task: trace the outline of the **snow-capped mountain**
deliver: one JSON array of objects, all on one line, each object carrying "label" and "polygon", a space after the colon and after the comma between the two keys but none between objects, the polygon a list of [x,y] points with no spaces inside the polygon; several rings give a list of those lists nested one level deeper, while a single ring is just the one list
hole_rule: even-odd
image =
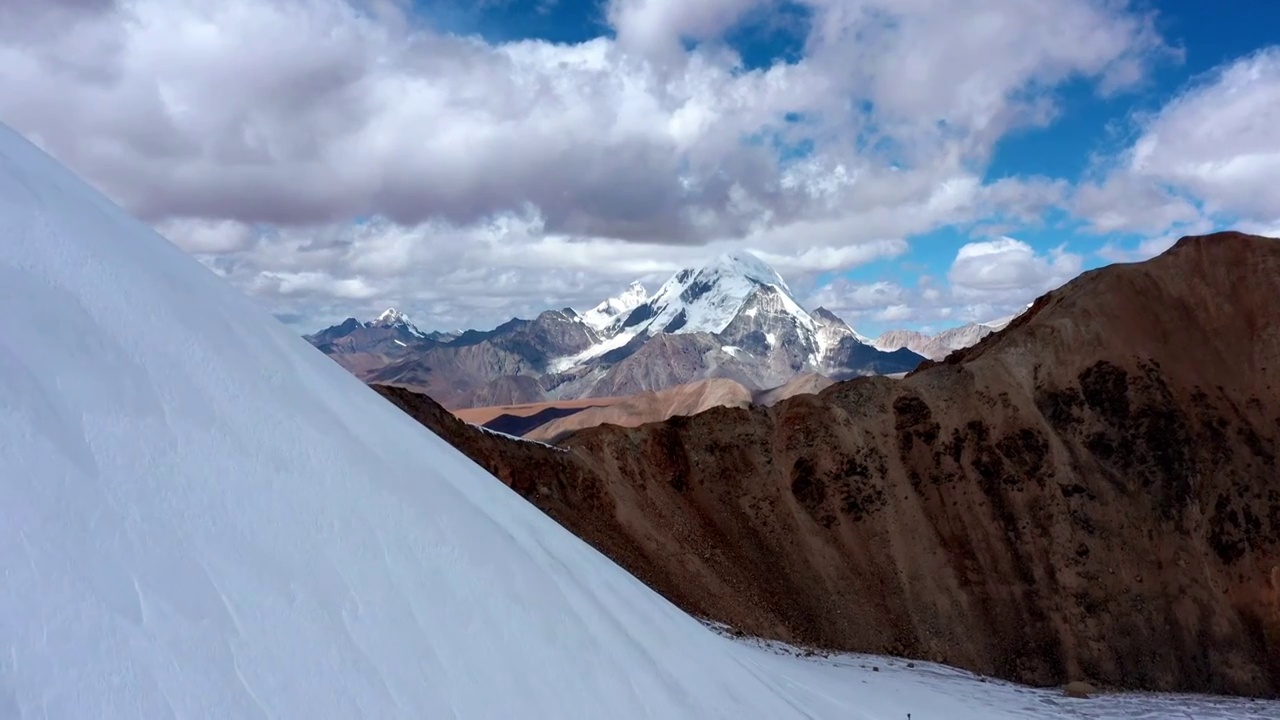
[{"label": "snow-capped mountain", "polygon": [[513,319],[492,330],[469,330],[447,337],[421,334],[403,314],[392,309],[367,324],[351,319],[306,338],[364,380],[418,388],[452,409],[480,404],[623,395],[666,388],[714,376],[737,380],[755,391],[778,387],[802,374],[819,373],[834,377],[911,371],[923,358],[909,352],[879,352],[838,317],[823,309],[807,313],[778,273],[750,253],[740,252],[718,256],[705,266],[679,270],[651,296],[640,282],[582,314],[568,308],[543,312],[533,320]]},{"label": "snow-capped mountain", "polygon": [[648,292],[642,283],[636,281],[631,283],[625,291],[616,297],[610,298],[602,302],[594,308],[581,314],[582,321],[598,332],[602,332],[611,325],[620,317],[626,315],[649,299]]},{"label": "snow-capped mountain", "polygon": [[389,308],[372,321],[366,324],[367,327],[392,328],[400,328],[413,335],[420,337],[426,337],[426,335],[414,325],[406,314],[394,308]]},{"label": "snow-capped mountain", "polygon": [[[600,341],[581,352],[558,359],[548,369],[560,377],[555,391],[575,395],[629,394],[710,377],[729,377],[756,389],[775,387],[805,373],[818,372],[841,376],[910,370],[922,359],[910,353],[889,356],[867,346],[864,351],[851,352],[850,345],[862,345],[866,340],[827,310],[809,314],[795,298],[784,279],[774,269],[748,252],[722,254],[703,267],[681,269],[647,299],[599,330]],[[861,365],[849,366],[844,363],[856,358]],[[660,337],[664,342],[649,345]]]},{"label": "snow-capped mountain", "polygon": [[0,668],[0,716],[7,718],[218,718],[814,717],[828,701],[780,691],[761,674],[779,661],[711,633],[289,332],[248,298],[12,132],[0,125],[0,297],[5,305],[0,346],[0,546],[0,634],[6,646]]},{"label": "snow-capped mountain", "polygon": [[788,315],[811,329],[814,322],[792,297],[784,280],[770,267],[748,252],[722,254],[704,267],[681,270],[663,285],[654,296],[621,321],[612,333],[646,334],[707,332],[713,334],[724,332],[734,320],[746,313],[765,313],[776,316]]},{"label": "snow-capped mountain", "polygon": [[563,359],[561,366],[566,369],[623,347],[636,340],[664,334],[726,334],[726,345],[737,348],[735,341],[745,341],[763,351],[779,345],[782,340],[799,340],[798,351],[817,362],[817,323],[792,297],[784,280],[770,267],[748,252],[723,254],[704,267],[682,269],[660,287],[657,292],[600,330],[602,341],[578,356]]},{"label": "snow-capped mountain", "polygon": [[392,358],[427,349],[434,344],[440,342],[437,335],[424,333],[415,326],[407,315],[391,307],[371,321],[362,321],[349,317],[341,323],[305,337],[309,342],[331,355],[376,355]]}]

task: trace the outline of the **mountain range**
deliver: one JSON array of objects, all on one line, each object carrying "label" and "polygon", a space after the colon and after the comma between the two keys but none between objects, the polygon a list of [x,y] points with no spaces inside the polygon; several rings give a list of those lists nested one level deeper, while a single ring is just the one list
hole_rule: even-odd
[{"label": "mountain range", "polygon": [[[1006,329],[903,378],[863,377],[767,405],[722,408],[634,428],[603,426],[571,433],[559,446],[517,439],[464,423],[426,396],[395,386],[369,387],[324,357],[241,292],[0,123],[0,442],[0,639],[0,718],[326,717],[847,719],[1192,717],[1213,720],[1277,717],[1277,703],[1110,692],[1082,700],[1079,682],[1059,691],[998,683],[930,661],[822,652],[743,636],[812,638],[828,647],[883,648],[1033,681],[1089,677],[1111,686],[1280,695],[1280,472],[1280,365],[1280,243],[1237,235],[1186,239],[1155,262],[1090,273],[1038,302]],[[380,320],[404,345],[437,342],[392,312]]]},{"label": "mountain range", "polygon": [[932,360],[942,360],[952,352],[973,346],[985,337],[1006,327],[1017,316],[1011,316],[997,320],[983,323],[970,323],[933,334],[910,330],[897,330],[889,331],[869,342],[872,346],[885,351],[891,351],[905,348]]},{"label": "mountain range", "polygon": [[529,320],[516,318],[489,331],[470,330],[449,334],[421,332],[404,314],[392,309],[368,323],[353,318],[308,336],[307,340],[366,382],[401,386],[427,393],[452,409],[632,395],[663,390],[699,380],[718,378],[734,380],[753,392],[778,388],[802,376],[817,373],[833,379],[909,372],[928,356],[909,346],[914,343],[927,351],[934,346],[912,340],[895,347],[865,338],[824,307],[808,312],[799,303],[780,274],[748,252],[724,254],[704,266],[678,271],[651,296],[640,282],[583,313],[567,308],[546,311]]},{"label": "mountain range", "polygon": [[551,515],[686,610],[749,634],[836,650],[906,655],[1031,684],[1057,684],[1081,676],[1108,687],[1278,696],[1280,688],[1280,240],[1223,233],[1184,239],[1155,260],[1094,270],[1042,297],[1005,327],[902,378],[862,377],[771,404],[719,401],[704,413],[631,427],[600,425],[552,438],[556,447],[486,432],[405,388],[375,388]]}]

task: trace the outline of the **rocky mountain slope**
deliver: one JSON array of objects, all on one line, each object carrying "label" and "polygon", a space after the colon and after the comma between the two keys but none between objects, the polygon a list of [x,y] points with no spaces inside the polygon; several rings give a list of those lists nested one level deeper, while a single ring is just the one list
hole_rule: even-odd
[{"label": "rocky mountain slope", "polygon": [[861,378],[767,407],[725,408],[637,428],[596,427],[569,436],[559,449],[486,435],[411,392],[380,390],[525,496],[685,609],[753,634],[840,649],[885,652],[938,660],[1000,677],[1045,684],[1084,677],[1108,686],[1280,695],[1280,241],[1229,233],[1187,238],[1153,261],[1094,270],[1039,300],[1004,330],[900,380]]},{"label": "rocky mountain slope", "polygon": [[942,360],[952,352],[973,346],[986,336],[998,331],[1010,324],[1016,316],[1012,316],[984,323],[968,323],[962,326],[942,331],[933,335],[911,330],[898,330],[888,331],[868,343],[874,347],[887,352],[902,349],[906,349],[933,360]]},{"label": "rocky mountain slope", "polygon": [[467,331],[451,338],[427,337],[388,322],[361,323],[353,318],[307,338],[367,382],[399,385],[426,392],[450,408],[634,395],[706,379],[730,379],[756,391],[780,386],[801,375],[816,373],[842,377],[910,371],[925,358],[908,350],[880,351],[830,312],[820,309],[811,315],[800,306],[782,278],[772,268],[746,252],[720,256],[703,267],[680,270],[651,297],[639,283],[581,315],[571,309],[544,312],[532,321],[515,319],[490,331]]},{"label": "rocky mountain slope", "polygon": [[738,382],[722,378],[707,379],[629,396],[507,404],[498,406],[453,409],[453,414],[464,421],[506,434],[542,441],[554,440],[573,432],[603,424],[631,427],[664,420],[677,415],[693,415],[715,407],[746,407],[752,404],[769,405],[799,394],[816,394],[836,381],[816,373],[797,377],[782,386],[754,392]]},{"label": "rocky mountain slope", "polygon": [[747,407],[752,403],[753,393],[740,383],[722,377],[688,383],[663,390],[643,393],[623,398],[608,405],[589,408],[550,421],[524,434],[527,439],[553,441],[578,430],[605,424],[633,427],[682,415],[694,415],[714,407]]}]

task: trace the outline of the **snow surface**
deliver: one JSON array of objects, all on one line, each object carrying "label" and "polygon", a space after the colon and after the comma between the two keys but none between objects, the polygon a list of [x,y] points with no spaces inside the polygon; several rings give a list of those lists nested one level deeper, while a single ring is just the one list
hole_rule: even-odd
[{"label": "snow surface", "polygon": [[559,452],[564,453],[569,452],[564,448],[544,442],[521,437],[488,428],[483,425],[474,423],[467,423],[485,433],[513,441],[528,443],[541,446]]},{"label": "snow surface", "polygon": [[809,661],[723,638],[652,592],[329,360],[221,280],[6,128],[0,130],[0,416],[0,718],[766,718],[913,719],[1167,717],[1204,703],[1196,718],[1253,717],[1277,706],[1220,700],[1103,699],[1072,704],[1047,692],[977,681],[952,671],[892,669],[873,674],[851,661]]},{"label": "snow surface", "polygon": [[645,303],[648,299],[648,294],[643,284],[637,281],[631,283],[625,291],[616,297],[607,299],[592,309],[579,315],[584,323],[598,332],[602,332],[618,319],[623,318],[637,307]]}]

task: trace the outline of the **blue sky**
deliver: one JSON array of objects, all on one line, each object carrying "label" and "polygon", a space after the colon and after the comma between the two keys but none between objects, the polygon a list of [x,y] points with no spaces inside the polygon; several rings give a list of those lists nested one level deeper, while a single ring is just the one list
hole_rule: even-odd
[{"label": "blue sky", "polygon": [[1089,267],[1152,256],[1183,235],[1231,227],[1280,234],[1280,3],[1125,0],[703,0],[226,0],[135,0],[37,7],[1,47],[15,60],[0,68],[0,116],[301,331],[399,306],[425,328],[488,327],[550,307],[588,307],[640,278],[652,289],[679,267],[698,264],[725,250],[752,250],[773,263],[807,304],[829,306],[867,335],[895,327],[932,329],[1003,316]]}]

